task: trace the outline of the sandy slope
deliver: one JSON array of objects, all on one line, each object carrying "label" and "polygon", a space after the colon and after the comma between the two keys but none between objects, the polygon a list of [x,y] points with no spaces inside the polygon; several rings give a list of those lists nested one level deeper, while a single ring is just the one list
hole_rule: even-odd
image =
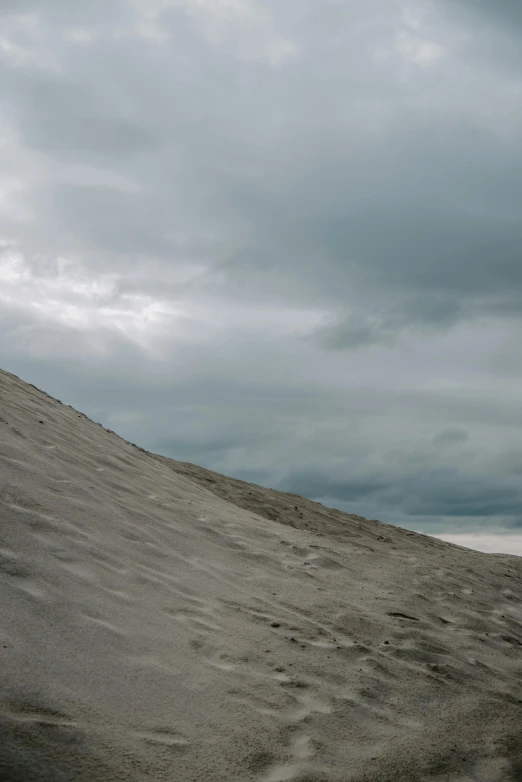
[{"label": "sandy slope", "polygon": [[7,373],[0,373],[0,779],[4,782],[142,781],[280,782],[450,780],[522,781],[522,559],[472,552],[422,536],[330,510],[306,500],[234,481],[199,468],[151,456]]}]

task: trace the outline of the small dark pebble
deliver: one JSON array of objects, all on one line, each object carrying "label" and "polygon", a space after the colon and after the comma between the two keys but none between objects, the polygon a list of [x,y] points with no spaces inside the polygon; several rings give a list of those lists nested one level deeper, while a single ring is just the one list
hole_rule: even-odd
[{"label": "small dark pebble", "polygon": [[389,643],[389,641],[387,640],[383,642],[385,643],[383,644],[388,645]]},{"label": "small dark pebble", "polygon": [[44,421],[43,420],[39,420],[39,422],[40,424],[44,424]]},{"label": "small dark pebble", "polygon": [[272,622],[271,623],[271,627],[278,628],[280,627],[280,623],[274,621]]}]

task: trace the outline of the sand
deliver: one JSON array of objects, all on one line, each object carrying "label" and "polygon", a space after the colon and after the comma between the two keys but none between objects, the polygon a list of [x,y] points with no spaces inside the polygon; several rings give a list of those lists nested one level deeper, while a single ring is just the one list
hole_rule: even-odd
[{"label": "sand", "polygon": [[152,456],[8,373],[0,373],[0,775],[1,782],[135,782],[285,782],[438,780],[446,782],[522,780],[522,558],[474,552],[421,535],[335,511],[301,498],[242,483],[194,466]]}]

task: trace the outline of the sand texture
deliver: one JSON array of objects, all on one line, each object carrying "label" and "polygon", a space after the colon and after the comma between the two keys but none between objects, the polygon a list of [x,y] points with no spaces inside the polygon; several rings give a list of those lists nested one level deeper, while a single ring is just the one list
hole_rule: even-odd
[{"label": "sand texture", "polygon": [[204,469],[148,454],[8,373],[0,372],[0,781],[4,782],[287,782],[421,782],[485,782],[522,781],[522,558],[478,553],[403,530],[335,511],[301,498],[235,481]]}]

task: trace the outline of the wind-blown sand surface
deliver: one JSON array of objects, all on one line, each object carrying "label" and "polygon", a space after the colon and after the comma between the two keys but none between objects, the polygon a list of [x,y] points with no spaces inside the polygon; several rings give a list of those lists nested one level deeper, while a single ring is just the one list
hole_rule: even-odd
[{"label": "wind-blown sand surface", "polygon": [[114,780],[192,782],[320,782],[436,780],[440,782],[522,780],[522,558],[477,553],[411,532],[331,510],[308,500],[235,481],[197,467],[150,455],[6,372],[0,374],[0,779],[5,782],[110,782]]}]

